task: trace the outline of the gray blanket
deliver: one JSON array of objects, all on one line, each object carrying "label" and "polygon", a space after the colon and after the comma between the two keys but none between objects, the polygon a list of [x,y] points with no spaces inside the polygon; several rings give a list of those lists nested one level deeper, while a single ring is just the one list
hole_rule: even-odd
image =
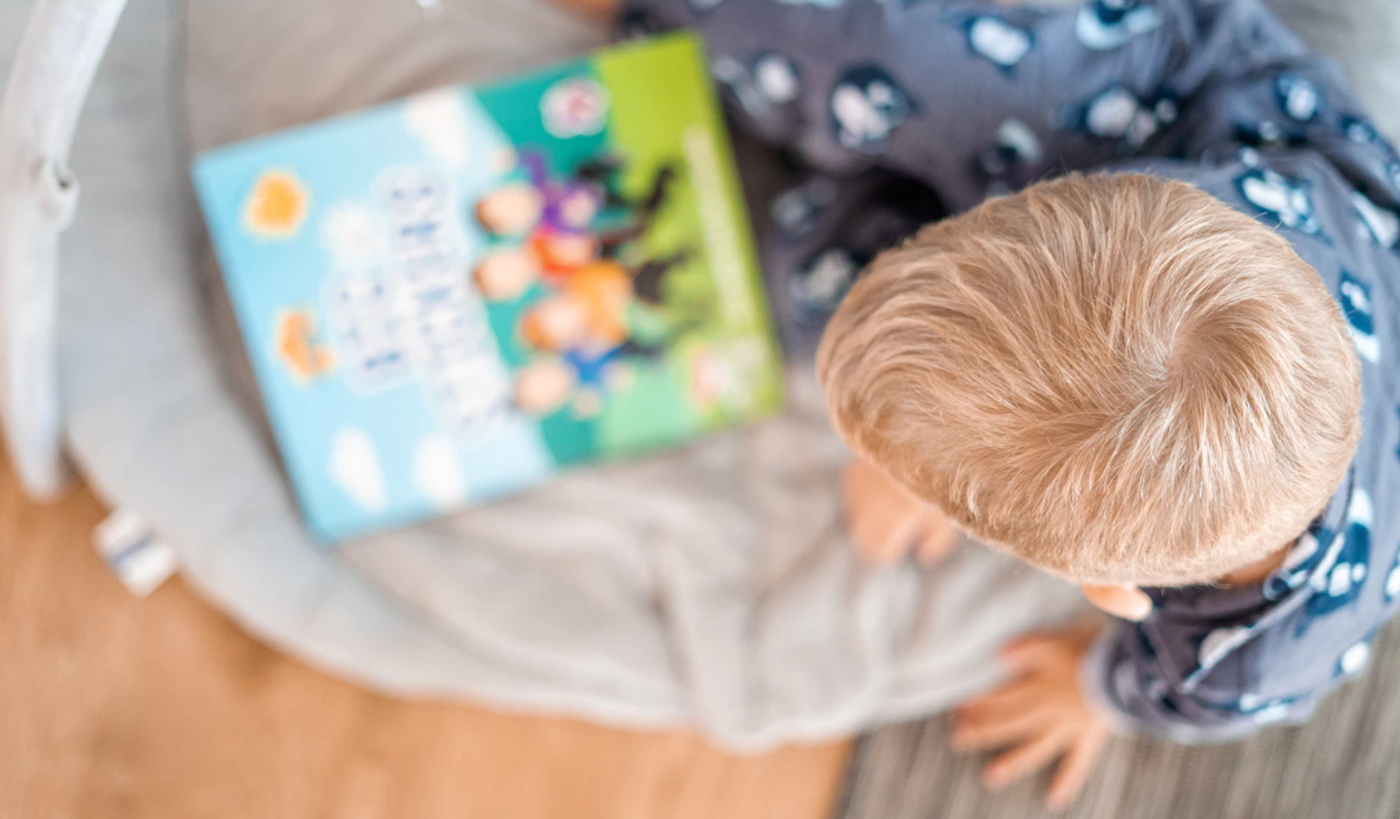
[{"label": "gray blanket", "polygon": [[210,269],[185,175],[190,146],[198,149],[441,84],[499,74],[572,56],[601,42],[601,32],[526,0],[449,0],[436,12],[406,0],[196,0],[188,4],[133,0],[94,88],[72,160],[86,196],[65,245],[59,324],[70,449],[92,484],[111,502],[136,509],[178,551],[186,578],[251,632],[313,663],[391,694],[475,701],[646,727],[692,725],[738,750],[846,734],[877,723],[934,712],[995,680],[992,652],[1004,638],[1077,607],[1073,591],[971,546],[936,571],[866,569],[851,556],[840,515],[836,475],[847,454],[826,427],[807,367],[793,371],[792,410],[782,417],[661,458],[575,474],[526,497],[326,553],[304,535],[252,394],[241,385],[240,344],[216,329],[218,290]]}]

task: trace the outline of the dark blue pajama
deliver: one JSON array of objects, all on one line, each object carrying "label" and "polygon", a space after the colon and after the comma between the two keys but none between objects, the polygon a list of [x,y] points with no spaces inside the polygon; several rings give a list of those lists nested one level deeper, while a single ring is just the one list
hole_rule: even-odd
[{"label": "dark blue pajama", "polygon": [[1375,130],[1330,62],[1314,57],[1255,0],[1100,0],[1066,11],[927,0],[638,0],[625,12],[624,25],[641,32],[693,26],[706,40],[713,75],[743,128],[796,156],[806,170],[799,183],[772,200],[765,254],[788,343],[806,349],[866,261],[928,220],[1067,171],[1117,170],[1149,173],[1190,182],[1279,230],[1324,279],[1350,323],[1363,368],[1364,434],[1351,468],[1323,515],[1299,538],[1285,566],[1260,585],[1149,590],[1156,608],[1144,623],[1122,623],[1093,650],[1084,668],[1085,687],[1127,725],[1186,742],[1235,738],[1265,723],[1305,720],[1324,694],[1365,667],[1373,634],[1396,612],[1400,597],[1400,388],[1392,361],[1400,352],[1400,156]]}]

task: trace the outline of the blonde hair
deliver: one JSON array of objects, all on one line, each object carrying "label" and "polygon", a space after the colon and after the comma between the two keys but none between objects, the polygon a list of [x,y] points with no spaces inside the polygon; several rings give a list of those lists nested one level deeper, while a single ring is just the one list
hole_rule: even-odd
[{"label": "blonde hair", "polygon": [[1359,367],[1344,319],[1317,274],[1279,235],[1201,191],[1183,183],[1134,174],[1099,174],[1045,182],[924,229],[910,241],[879,256],[830,321],[817,357],[833,423],[851,447],[913,493],[939,506],[967,531],[1032,564],[1081,582],[1180,585],[1209,582],[1266,557],[1303,531],[1343,478],[1360,433]]}]

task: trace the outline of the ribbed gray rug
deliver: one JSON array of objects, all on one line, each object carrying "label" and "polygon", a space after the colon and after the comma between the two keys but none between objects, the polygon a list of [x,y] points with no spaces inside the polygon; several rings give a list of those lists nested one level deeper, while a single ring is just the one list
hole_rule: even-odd
[{"label": "ribbed gray rug", "polygon": [[986,756],[961,756],[949,750],[950,722],[946,717],[883,728],[861,739],[835,819],[1031,819],[1054,816],[1076,819],[1378,819],[1400,817],[1400,635],[1399,623],[1391,625],[1378,639],[1370,672],[1332,695],[1306,727],[1270,729],[1239,745],[1199,747],[1176,746],[1135,740],[1115,740],[1107,749],[1086,791],[1068,812],[1053,815],[1040,805],[1049,774],[993,795],[983,790],[977,776]]}]

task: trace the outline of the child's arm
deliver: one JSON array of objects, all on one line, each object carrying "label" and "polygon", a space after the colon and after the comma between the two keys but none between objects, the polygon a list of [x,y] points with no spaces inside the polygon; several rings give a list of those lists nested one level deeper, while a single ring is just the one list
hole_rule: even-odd
[{"label": "child's arm", "polygon": [[848,465],[843,476],[845,503],[851,537],[861,555],[872,564],[888,564],[901,560],[913,547],[921,562],[937,562],[955,545],[956,533],[949,519],[939,510],[915,498],[869,463],[858,458]]}]

